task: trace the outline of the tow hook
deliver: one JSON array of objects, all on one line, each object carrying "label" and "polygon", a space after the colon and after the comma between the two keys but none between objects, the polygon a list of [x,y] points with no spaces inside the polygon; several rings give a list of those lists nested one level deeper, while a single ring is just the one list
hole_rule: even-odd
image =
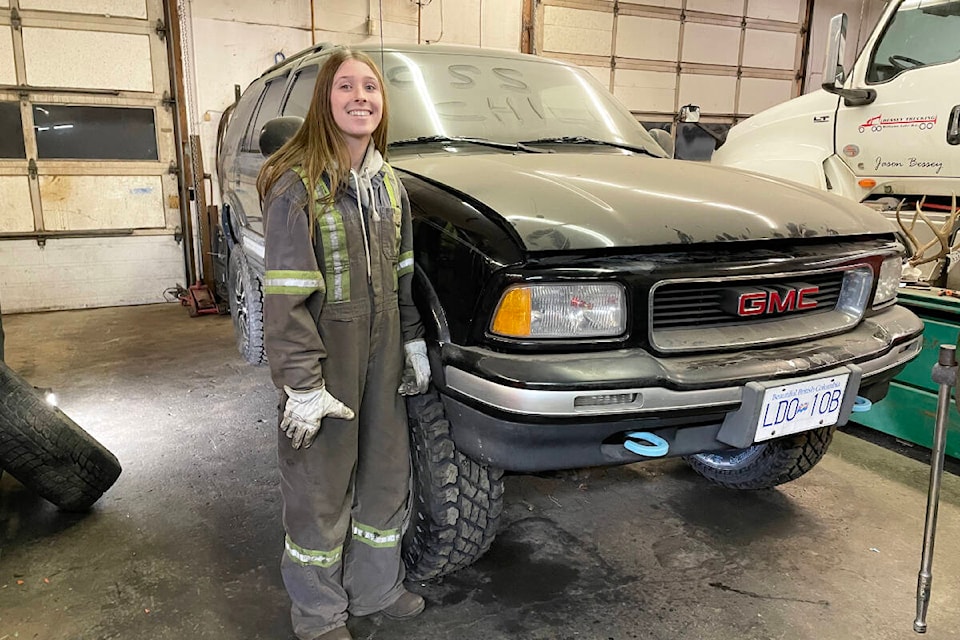
[{"label": "tow hook", "polygon": [[623,445],[630,452],[646,457],[663,457],[669,452],[669,445],[666,440],[652,433],[646,432],[628,432]]}]

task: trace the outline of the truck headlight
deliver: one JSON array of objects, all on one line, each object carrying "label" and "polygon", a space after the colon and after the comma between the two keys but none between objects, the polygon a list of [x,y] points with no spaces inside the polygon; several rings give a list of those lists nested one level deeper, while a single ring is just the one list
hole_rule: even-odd
[{"label": "truck headlight", "polygon": [[624,288],[615,282],[598,284],[529,284],[513,286],[506,290],[497,307],[491,326],[491,332],[502,336],[516,338],[576,338],[617,336],[624,333],[626,326],[626,308]]},{"label": "truck headlight", "polygon": [[902,270],[902,259],[898,255],[884,260],[881,266],[873,302],[874,307],[888,303],[896,298],[901,278]]}]

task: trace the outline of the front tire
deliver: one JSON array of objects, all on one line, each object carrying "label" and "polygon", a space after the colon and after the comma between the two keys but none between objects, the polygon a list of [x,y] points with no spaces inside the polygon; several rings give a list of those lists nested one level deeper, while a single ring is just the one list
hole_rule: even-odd
[{"label": "front tire", "polygon": [[450,428],[439,394],[431,387],[427,393],[406,398],[411,447],[412,485],[409,523],[403,539],[402,556],[410,579],[423,580],[442,576],[472,564],[488,550],[496,535],[502,510],[503,483],[502,470],[477,463],[460,452],[450,436]]},{"label": "front tire", "polygon": [[738,450],[698,454],[684,458],[695,472],[713,482],[728,488],[747,490],[766,489],[797,479],[809,471],[820,461],[830,445],[836,426],[831,426],[804,432]]},{"label": "front tire", "polygon": [[253,365],[264,365],[267,360],[264,343],[263,314],[263,296],[260,280],[252,273],[241,246],[234,246],[229,259],[229,298],[230,310],[234,326],[238,350],[246,362]]}]

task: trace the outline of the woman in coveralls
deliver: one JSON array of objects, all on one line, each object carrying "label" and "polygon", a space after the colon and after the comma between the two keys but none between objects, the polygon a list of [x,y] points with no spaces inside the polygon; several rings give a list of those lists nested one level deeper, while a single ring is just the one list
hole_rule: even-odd
[{"label": "woman in coveralls", "polygon": [[404,590],[400,543],[407,507],[409,467],[409,445],[403,396],[427,391],[430,375],[421,321],[411,295],[413,264],[410,210],[407,194],[392,168],[382,159],[386,149],[388,111],[382,76],[368,55],[340,48],[331,53],[319,72],[306,119],[297,133],[263,165],[258,180],[265,218],[264,334],[271,375],[280,392],[279,460],[286,536],[280,571],[290,597],[293,629],[300,640],[350,640],[347,618],[380,612],[393,619],[412,618],[424,609],[423,597]]}]

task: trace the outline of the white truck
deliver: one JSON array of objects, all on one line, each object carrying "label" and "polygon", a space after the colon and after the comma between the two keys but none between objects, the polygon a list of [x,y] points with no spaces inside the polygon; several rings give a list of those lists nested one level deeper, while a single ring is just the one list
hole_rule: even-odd
[{"label": "white truck", "polygon": [[[960,195],[960,0],[891,0],[849,72],[842,67],[847,19],[845,13],[833,17],[824,70],[822,89],[772,107],[731,128],[724,143],[714,152],[711,163],[762,173],[816,187],[885,211],[890,218],[899,203],[903,207],[907,223],[920,202],[937,229],[947,226],[949,234],[954,233],[953,194]],[[934,233],[920,221],[912,242],[925,243]]]}]

